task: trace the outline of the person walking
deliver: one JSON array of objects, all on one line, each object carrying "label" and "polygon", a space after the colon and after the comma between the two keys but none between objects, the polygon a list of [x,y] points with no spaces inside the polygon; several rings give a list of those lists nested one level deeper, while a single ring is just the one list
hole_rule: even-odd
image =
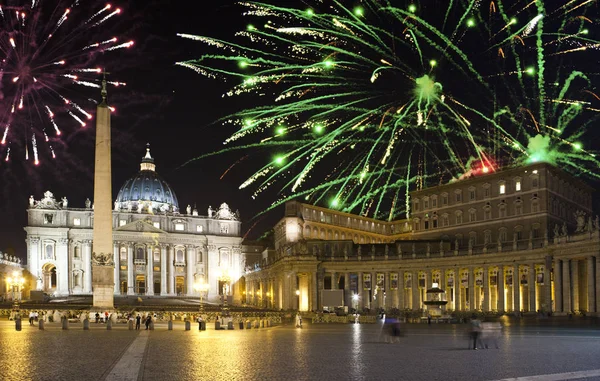
[{"label": "person walking", "polygon": [[470,330],[470,334],[471,338],[473,341],[473,350],[477,350],[477,343],[479,339],[481,331],[481,321],[477,319],[475,315],[473,315],[470,323],[471,325]]},{"label": "person walking", "polygon": [[135,328],[136,330],[140,330],[141,321],[141,317],[139,313],[136,318],[136,323]]},{"label": "person walking", "polygon": [[34,317],[34,313],[32,310],[29,314],[29,324],[32,325],[33,325]]},{"label": "person walking", "polygon": [[98,324],[100,320],[100,314],[97,312],[96,311],[95,318],[95,323],[97,323]]},{"label": "person walking", "polygon": [[152,318],[150,314],[148,314],[148,315],[145,322],[146,330],[149,330],[150,325],[152,321]]},{"label": "person walking", "polygon": [[300,314],[298,313],[297,312],[296,319],[296,328],[302,328],[302,318]]}]

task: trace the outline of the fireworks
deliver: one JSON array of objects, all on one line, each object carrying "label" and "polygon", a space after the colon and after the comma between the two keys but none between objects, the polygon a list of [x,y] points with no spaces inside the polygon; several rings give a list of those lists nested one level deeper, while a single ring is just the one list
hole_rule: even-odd
[{"label": "fireworks", "polygon": [[[73,0],[69,2],[58,0],[9,0],[0,4],[0,129],[2,136],[0,149],[6,161],[16,155],[11,150],[11,142],[25,147],[24,158],[29,159],[31,150],[34,164],[40,164],[38,142],[42,140],[46,143],[51,156],[56,157],[51,141],[62,134],[61,124],[68,128],[73,126],[85,127],[92,116],[86,109],[90,107],[90,101],[77,90],[77,86],[84,87],[100,88],[99,80],[102,69],[95,61],[106,52],[131,46],[133,42],[120,41],[117,37],[105,38],[109,20],[121,13],[121,9],[105,3],[99,4],[93,0]],[[112,85],[125,85],[113,81]],[[91,42],[90,38],[97,39],[99,42]]]},{"label": "fireworks", "polygon": [[224,142],[228,147],[210,155],[239,149],[254,153],[264,149],[276,154],[241,185],[254,187],[255,195],[272,187],[282,194],[272,207],[299,196],[339,209],[390,218],[409,213],[407,198],[409,190],[465,177],[478,171],[489,172],[504,166],[545,160],[576,174],[597,177],[599,164],[591,147],[588,129],[600,112],[600,99],[594,92],[594,58],[600,45],[593,37],[593,19],[598,17],[597,2],[586,0],[557,1],[527,0],[502,1],[426,0],[405,3],[373,0],[362,0],[359,7],[345,1],[315,1],[311,8],[287,8],[263,3],[241,2],[252,24],[236,34],[232,42],[199,36],[180,35],[206,44],[205,53],[199,59],[178,63],[210,77],[235,82],[224,97],[241,97],[240,102],[253,105],[223,119],[237,130]]}]

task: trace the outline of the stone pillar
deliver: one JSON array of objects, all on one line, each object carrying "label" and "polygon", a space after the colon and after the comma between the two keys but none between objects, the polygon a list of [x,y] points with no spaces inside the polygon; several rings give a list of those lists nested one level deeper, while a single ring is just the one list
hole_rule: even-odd
[{"label": "stone pillar", "polygon": [[563,283],[562,282],[562,275],[561,262],[559,259],[555,259],[554,262],[553,275],[554,273],[554,312],[563,312],[563,301],[562,297],[563,293],[562,288]]},{"label": "stone pillar", "polygon": [[461,279],[460,268],[456,267],[454,271],[454,297],[455,311],[461,311]]},{"label": "stone pillar", "polygon": [[469,307],[468,311],[476,311],[477,307],[475,301],[475,296],[474,275],[474,271],[473,267],[469,267],[468,270],[468,285],[469,289],[468,291]]},{"label": "stone pillar", "polygon": [[154,295],[154,285],[153,272],[154,274],[153,267],[154,262],[153,255],[153,249],[151,245],[147,245],[146,277],[146,295]]},{"label": "stone pillar", "polygon": [[529,277],[528,281],[529,295],[529,312],[537,312],[536,293],[536,273],[535,264],[529,264]]},{"label": "stone pillar", "polygon": [[497,311],[502,312],[506,310],[505,303],[505,287],[504,268],[502,265],[498,266],[497,283]]},{"label": "stone pillar", "polygon": [[419,271],[415,271],[411,274],[413,274],[412,281],[412,310],[416,311],[420,309],[421,308],[420,299],[419,281],[418,276],[419,278]]},{"label": "stone pillar", "polygon": [[167,246],[164,244],[160,244],[161,256],[160,262],[161,278],[161,296],[165,296],[168,294],[167,287],[167,268],[168,264],[167,259]]},{"label": "stone pillar", "polygon": [[392,305],[393,301],[392,291],[390,289],[391,284],[390,283],[390,273],[385,271],[384,276],[384,288],[385,292],[384,295],[385,295],[384,300],[384,307],[387,311]]},{"label": "stone pillar", "polygon": [[401,311],[405,309],[405,288],[404,275],[404,271],[400,270],[398,276],[398,307]]},{"label": "stone pillar", "polygon": [[[446,297],[448,301],[450,300],[450,296],[447,294],[447,290],[445,282],[445,274],[446,270],[447,269],[443,268],[440,270],[440,274],[439,283],[438,287],[446,291]],[[444,311],[446,310],[447,306],[442,306],[441,308],[443,312]]]},{"label": "stone pillar", "polygon": [[518,314],[521,310],[520,297],[520,280],[519,265],[515,265],[513,269],[513,311]]},{"label": "stone pillar", "polygon": [[331,271],[331,289],[334,290],[338,289],[338,285],[336,281],[337,276],[335,271]]},{"label": "stone pillar", "polygon": [[580,310],[579,295],[579,260],[573,259],[571,262],[571,288],[572,292],[571,297],[571,310],[576,311]]},{"label": "stone pillar", "polygon": [[196,293],[193,288],[194,280],[194,272],[195,264],[194,251],[192,245],[186,245],[186,293],[188,296],[195,295]]},{"label": "stone pillar", "polygon": [[134,259],[133,246],[134,246],[132,242],[128,242],[127,245],[127,295],[135,295],[135,270]]},{"label": "stone pillar", "polygon": [[597,256],[594,257],[595,261],[595,294],[596,312],[600,314],[600,258]]},{"label": "stone pillar", "polygon": [[114,259],[114,294],[119,295],[120,295],[120,255],[119,251],[120,247],[118,242],[113,243]]},{"label": "stone pillar", "polygon": [[61,295],[69,295],[69,279],[71,272],[68,261],[69,257],[68,248],[68,239],[64,238],[60,238],[57,243],[55,256],[57,264],[57,293]]},{"label": "stone pillar", "polygon": [[174,260],[175,262],[174,253],[174,246],[169,244],[168,249],[168,293],[173,296],[176,294],[175,283],[175,271]]},{"label": "stone pillar", "polygon": [[311,296],[309,305],[311,310],[319,310],[320,307],[321,309],[320,304],[318,298],[318,283],[319,283],[317,274],[316,270],[311,273],[311,282],[310,284]]},{"label": "stone pillar", "polygon": [[489,275],[489,269],[486,265],[483,268],[483,304],[482,309],[485,313],[486,312],[490,311],[490,296]]},{"label": "stone pillar", "polygon": [[358,276],[357,282],[358,286],[358,295],[359,299],[357,305],[357,309],[360,310],[365,307],[364,306],[364,302],[363,298],[364,292],[363,287],[364,289],[363,280],[363,274],[364,273],[360,272],[356,275]]},{"label": "stone pillar", "polygon": [[83,240],[83,263],[85,267],[83,283],[84,287],[84,293],[92,293],[92,281],[91,248],[91,240]]},{"label": "stone pillar", "polygon": [[595,280],[594,275],[594,258],[595,257],[591,256],[587,258],[586,270],[587,268],[587,309],[588,313],[595,313],[596,311],[595,284],[594,283]]},{"label": "stone pillar", "polygon": [[552,296],[551,277],[552,261],[552,257],[549,255],[545,257],[544,273],[543,294],[543,301],[541,301],[541,309],[545,312],[552,311]]},{"label": "stone pillar", "polygon": [[563,312],[569,313],[572,311],[571,294],[571,278],[570,276],[571,272],[570,270],[571,266],[570,260],[566,259],[567,260],[563,260],[562,269],[562,284],[563,306]]},{"label": "stone pillar", "polygon": [[349,285],[350,283],[350,273],[346,272],[344,274],[344,305],[350,307],[348,308],[353,308],[352,301],[352,297]]}]

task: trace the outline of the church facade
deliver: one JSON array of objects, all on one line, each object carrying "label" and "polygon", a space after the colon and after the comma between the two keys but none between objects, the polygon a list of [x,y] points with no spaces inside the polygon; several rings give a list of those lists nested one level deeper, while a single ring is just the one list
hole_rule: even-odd
[{"label": "church facade", "polygon": [[[225,202],[217,209],[208,208],[207,215],[200,215],[196,209],[188,205],[185,210],[180,210],[177,198],[170,186],[156,173],[156,166],[148,148],[138,173],[126,181],[121,188],[114,203],[113,218],[114,295],[191,296],[199,296],[198,284],[208,284],[208,301],[228,297],[239,300],[238,280],[244,267],[244,256],[242,252],[241,224],[238,212],[233,212]],[[94,210],[92,202],[88,199],[83,207],[72,207],[65,196],[59,200],[48,190],[39,201],[30,196],[28,212],[28,224],[25,228],[27,248],[27,267],[36,280],[36,288],[57,296],[92,294],[92,249]]]},{"label": "church facade", "polygon": [[[493,173],[488,173],[411,193],[411,219],[383,221],[293,201],[286,204],[285,215],[274,228],[275,248],[264,252],[261,261],[248,268],[245,275],[246,299],[248,304],[279,309],[320,310],[326,307],[346,306],[361,309],[395,308],[417,311],[426,310],[427,290],[436,286],[445,290],[446,310],[461,311],[552,312],[557,314],[579,312],[600,313],[600,219],[592,215],[592,188],[561,170],[543,162]],[[334,306],[325,304],[325,294],[330,290],[343,290],[343,296]]]}]

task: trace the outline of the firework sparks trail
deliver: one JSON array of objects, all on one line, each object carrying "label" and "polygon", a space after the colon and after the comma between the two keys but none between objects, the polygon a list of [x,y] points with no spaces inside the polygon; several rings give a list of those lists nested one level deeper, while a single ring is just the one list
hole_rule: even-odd
[{"label": "firework sparks trail", "polygon": [[[30,148],[34,164],[39,164],[41,156],[49,153],[53,159],[57,156],[52,143],[74,121],[81,126],[85,126],[84,119],[91,119],[89,106],[95,107],[95,103],[85,104],[79,100],[88,101],[89,97],[82,97],[78,88],[101,88],[98,75],[103,70],[93,64],[108,51],[131,47],[133,40],[123,44],[117,44],[117,38],[108,34],[111,28],[96,28],[122,12],[120,8],[115,9],[109,4],[95,0],[32,0],[6,0],[0,7],[0,100],[0,126],[3,130],[2,145],[0,153],[6,160],[11,156],[11,143],[21,145],[25,140],[24,157],[29,158]],[[112,86],[126,85],[121,82],[111,81]]]},{"label": "firework sparks trail", "polygon": [[[334,208],[391,219],[410,214],[409,190],[497,170],[501,167],[546,160],[575,174],[600,178],[600,168],[595,149],[579,143],[588,136],[591,125],[599,117],[600,101],[594,94],[594,58],[586,56],[600,47],[599,42],[590,37],[591,20],[597,19],[596,1],[572,0],[567,2],[496,0],[485,7],[480,0],[450,1],[444,6],[433,0],[424,0],[403,7],[379,0],[363,0],[359,8],[352,2],[341,0],[326,5],[321,1],[298,2],[298,8],[255,2],[240,3],[252,24],[236,34],[236,42],[182,33],[178,36],[205,44],[207,51],[201,58],[176,63],[207,77],[237,83],[222,96],[244,98],[238,104],[249,105],[221,120],[234,129],[224,149],[200,157],[235,151],[270,155],[240,187],[254,187],[253,198],[268,189],[276,189],[280,195],[268,210],[288,200],[300,197]],[[404,194],[405,202],[396,199]]]}]

